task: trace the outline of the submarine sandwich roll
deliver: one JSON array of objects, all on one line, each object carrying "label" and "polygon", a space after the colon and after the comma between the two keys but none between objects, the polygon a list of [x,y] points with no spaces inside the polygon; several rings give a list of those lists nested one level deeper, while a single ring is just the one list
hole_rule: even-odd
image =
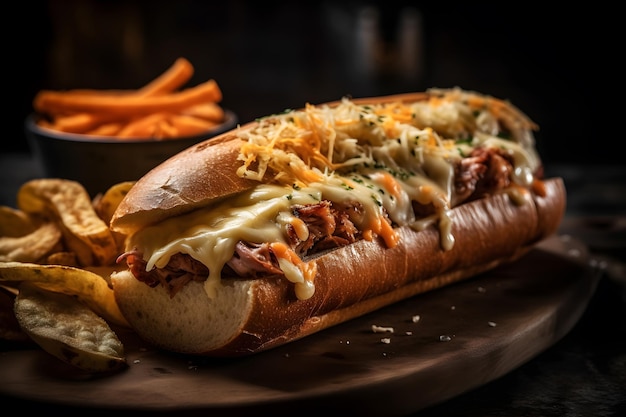
[{"label": "submarine sandwich roll", "polygon": [[566,192],[561,178],[545,178],[533,135],[536,125],[510,102],[455,88],[374,98],[341,100],[265,117],[194,146],[167,160],[137,181],[119,205],[110,223],[113,230],[126,235],[125,251],[117,261],[127,263],[128,269],[111,276],[118,307],[141,338],[160,348],[181,353],[216,356],[242,356],[276,347],[406,298],[469,278],[524,255],[533,245],[556,231],[565,212]]}]

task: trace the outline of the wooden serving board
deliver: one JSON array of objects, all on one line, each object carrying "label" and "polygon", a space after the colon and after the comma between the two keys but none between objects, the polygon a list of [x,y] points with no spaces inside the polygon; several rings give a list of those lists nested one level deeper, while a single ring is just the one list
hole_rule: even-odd
[{"label": "wooden serving board", "polygon": [[[590,267],[584,245],[563,236],[547,240],[519,261],[466,281],[412,298],[282,347],[250,357],[234,359],[197,358],[166,353],[152,348],[127,331],[117,331],[126,348],[129,368],[120,373],[103,377],[93,377],[79,373],[39,349],[25,349],[0,352],[0,392],[3,402],[44,406],[47,411],[89,411],[89,416],[96,413],[127,412],[135,416],[157,411],[161,414],[227,416],[293,413],[299,410],[344,412],[359,416],[404,415],[441,402],[493,380],[522,365],[555,343],[568,333],[582,315],[597,285],[599,275]],[[373,325],[393,328],[394,333],[377,333],[372,330]]]}]

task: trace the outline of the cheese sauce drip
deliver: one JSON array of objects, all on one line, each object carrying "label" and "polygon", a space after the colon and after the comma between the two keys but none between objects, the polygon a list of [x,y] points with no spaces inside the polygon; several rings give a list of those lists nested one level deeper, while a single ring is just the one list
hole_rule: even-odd
[{"label": "cheese sauce drip", "polygon": [[[287,246],[286,229],[290,223],[300,238],[306,238],[307,230],[290,210],[294,204],[313,204],[323,200],[344,204],[358,203],[362,210],[358,215],[352,214],[351,220],[367,239],[381,238],[389,248],[398,244],[398,234],[385,218],[385,212],[396,226],[409,226],[419,230],[435,223],[440,231],[442,249],[449,250],[455,243],[451,232],[451,210],[457,203],[454,191],[454,165],[477,147],[494,147],[509,154],[514,162],[513,183],[528,188],[540,163],[531,132],[536,126],[509,103],[453,88],[449,90],[431,90],[431,99],[412,103],[362,105],[345,98],[336,106],[307,106],[303,109],[261,119],[253,129],[240,131],[238,135],[246,141],[240,152],[241,167],[237,171],[239,176],[260,181],[258,187],[214,206],[148,228],[132,237],[130,244],[142,248],[148,263],[147,269],[165,266],[173,254],[182,252],[205,264],[210,271],[205,288],[210,297],[215,294],[223,267],[233,255],[236,243],[240,240],[257,243],[269,242],[287,279],[294,283],[298,298],[307,299],[314,293],[315,264],[301,261]],[[416,219],[412,201],[434,207],[434,215]],[[274,174],[271,184],[260,183],[267,173]],[[511,138],[500,137],[503,124]]]}]

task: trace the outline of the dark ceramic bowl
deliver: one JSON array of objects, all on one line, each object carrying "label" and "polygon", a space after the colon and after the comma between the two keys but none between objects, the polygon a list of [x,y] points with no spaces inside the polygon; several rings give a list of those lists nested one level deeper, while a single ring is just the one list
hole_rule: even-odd
[{"label": "dark ceramic bowl", "polygon": [[117,183],[136,180],[168,158],[195,144],[235,128],[238,122],[237,116],[231,110],[225,110],[225,119],[224,123],[207,132],[196,136],[157,140],[152,138],[142,139],[116,139],[111,137],[82,135],[59,132],[40,127],[36,122],[36,115],[32,114],[25,119],[25,132],[30,147],[41,166],[44,176],[51,178],[60,178],[74,180],[81,183],[92,197],[107,190]]}]

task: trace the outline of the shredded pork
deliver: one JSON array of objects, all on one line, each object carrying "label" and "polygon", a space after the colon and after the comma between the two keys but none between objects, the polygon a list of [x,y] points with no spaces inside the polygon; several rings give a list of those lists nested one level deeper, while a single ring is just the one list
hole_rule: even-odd
[{"label": "shredded pork", "polygon": [[[293,206],[293,214],[305,223],[308,230],[308,237],[304,240],[299,239],[292,226],[288,225],[287,234],[290,248],[301,257],[353,243],[361,238],[360,233],[350,219],[350,212],[357,212],[361,209],[357,204],[337,207],[327,199],[316,204]],[[493,193],[510,185],[510,172],[513,168],[510,156],[493,148],[478,148],[455,165],[455,192],[459,202],[468,202]],[[163,285],[172,297],[189,282],[194,281],[204,282],[207,278],[209,271],[205,265],[186,254],[179,253],[172,256],[167,266],[146,271],[146,262],[138,251],[129,251],[118,257],[118,263],[125,260],[134,276],[151,287]],[[225,278],[236,276],[250,279],[283,273],[268,243],[260,244],[240,241],[236,246],[234,255],[224,268],[221,275]],[[418,218],[433,213],[432,206],[413,202],[413,208]]]}]

